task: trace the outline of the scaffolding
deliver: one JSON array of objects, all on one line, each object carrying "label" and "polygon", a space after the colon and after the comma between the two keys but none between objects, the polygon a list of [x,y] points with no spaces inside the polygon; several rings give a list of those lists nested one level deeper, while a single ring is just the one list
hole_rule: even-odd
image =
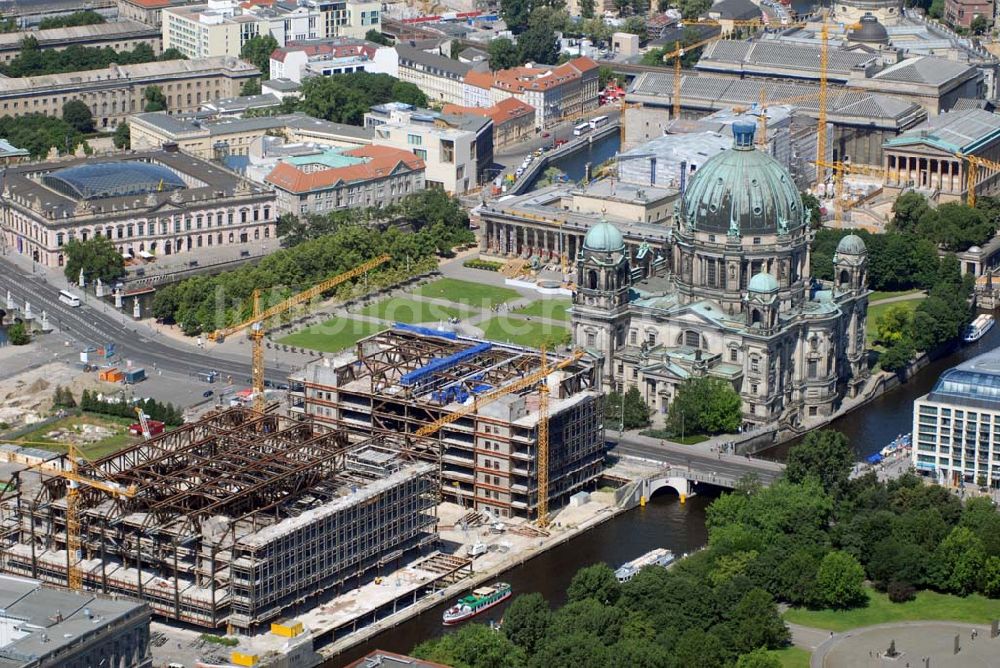
[{"label": "scaffolding", "polygon": [[[123,487],[136,486],[134,498],[111,497],[85,488],[79,488],[80,568],[85,589],[143,599],[163,617],[212,628],[228,625],[251,631],[298,603],[381,566],[386,555],[399,555],[434,539],[436,467],[406,455],[390,436],[362,439],[342,432],[317,429],[313,423],[233,407],[80,467]],[[63,585],[67,583],[66,481],[43,470],[18,472],[0,502],[3,544],[0,570]]]},{"label": "scaffolding", "polygon": [[[291,409],[337,432],[361,435],[390,434],[405,436],[411,454],[439,464],[441,498],[497,517],[538,517],[538,442],[540,422],[537,384],[498,399],[446,425],[428,438],[413,437],[421,428],[468,405],[473,398],[517,382],[543,368],[538,350],[482,341],[424,327],[399,326],[360,340],[354,352],[314,363],[290,378]],[[547,376],[549,395],[549,501],[554,507],[566,501],[569,496],[596,481],[601,471],[604,451],[603,408],[600,393],[599,366],[585,358],[571,363]],[[550,363],[559,363],[560,356],[549,353]]]}]

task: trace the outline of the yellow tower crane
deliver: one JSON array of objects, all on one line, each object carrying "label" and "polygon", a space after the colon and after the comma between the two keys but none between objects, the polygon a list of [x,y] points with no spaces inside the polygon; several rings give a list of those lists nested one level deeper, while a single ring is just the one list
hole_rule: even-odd
[{"label": "yellow tower crane", "polygon": [[843,194],[844,178],[846,174],[858,174],[879,177],[885,180],[887,176],[887,171],[883,168],[852,164],[839,161],[833,162],[818,160],[817,167],[822,170],[830,169],[834,178],[834,219],[836,229],[841,228],[843,212],[853,207],[852,203],[845,204],[842,200]]},{"label": "yellow tower crane", "polygon": [[[539,385],[539,413],[537,454],[538,452],[537,473],[538,480],[537,485],[538,494],[537,509],[537,524],[544,529],[548,524],[549,472],[549,426],[548,415],[549,393],[547,377],[542,379]],[[544,345],[541,349],[541,369],[547,368],[546,353]]]},{"label": "yellow tower crane", "polygon": [[254,399],[254,409],[259,412],[264,412],[264,362],[263,343],[266,321],[314,298],[344,282],[363,274],[387,262],[392,258],[388,255],[383,255],[358,266],[351,270],[321,282],[306,290],[290,297],[267,309],[262,311],[260,304],[260,290],[255,290],[253,294],[253,310],[251,318],[233,326],[215,331],[208,335],[209,340],[221,343],[227,337],[244,330],[248,330],[248,337],[252,344],[252,380]]},{"label": "yellow tower crane", "polygon": [[[67,450],[66,458],[70,466],[69,470],[65,470],[45,467],[45,463],[36,464],[16,472],[15,476],[27,471],[37,470],[41,474],[59,477],[67,481],[66,504],[67,584],[70,589],[80,591],[83,587],[83,575],[78,562],[82,558],[79,513],[79,486],[83,485],[116,496],[127,498],[135,497],[137,493],[135,486],[124,487],[111,481],[106,481],[81,475],[76,467],[81,454],[77,452],[75,444],[71,442],[66,444]],[[51,447],[53,442],[43,442],[15,440],[8,442],[19,445],[43,445]]]},{"label": "yellow tower crane", "polygon": [[[530,387],[538,383],[546,384],[546,389],[541,391],[547,395],[547,376],[578,361],[584,356],[584,351],[579,349],[554,364],[549,365],[547,357],[543,354],[539,370],[516,380],[504,386],[474,397],[473,402],[464,405],[459,409],[425,425],[412,434],[414,438],[426,438],[431,436],[443,427],[477,411],[482,407],[504,396]],[[548,522],[548,471],[549,464],[547,399],[545,395],[544,414],[540,413],[538,459],[538,524],[544,527]],[[544,457],[542,450],[543,424],[544,422]],[[437,461],[440,469],[442,462],[440,455]]]},{"label": "yellow tower crane", "polygon": [[955,156],[968,162],[966,173],[966,183],[967,193],[966,202],[968,206],[974,207],[976,203],[976,188],[979,178],[979,167],[990,169],[1000,173],[1000,162],[990,160],[976,156],[958,153]]},{"label": "yellow tower crane", "polygon": [[829,50],[829,26],[826,15],[824,15],[821,30],[820,68],[817,143],[816,165],[817,169],[816,179],[818,183],[823,180],[824,168],[822,164],[826,159],[827,92],[827,81]]}]

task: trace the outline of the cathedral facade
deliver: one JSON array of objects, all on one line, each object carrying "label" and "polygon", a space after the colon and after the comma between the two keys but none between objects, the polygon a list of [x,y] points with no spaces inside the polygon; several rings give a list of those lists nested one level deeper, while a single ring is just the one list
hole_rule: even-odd
[{"label": "cathedral facade", "polygon": [[730,382],[742,398],[744,430],[778,423],[791,424],[834,412],[844,396],[858,392],[869,375],[864,347],[867,312],[867,251],[861,238],[850,234],[840,241],[834,260],[834,281],[825,284],[811,278],[808,215],[790,174],[768,154],[754,149],[754,125],[750,121],[734,124],[734,148],[712,157],[695,173],[678,206],[665,244],[657,248],[643,246],[630,258],[621,232],[605,220],[590,229],[576,258],[576,287],[571,314],[574,344],[603,359],[605,389],[623,391],[635,385],[658,416],[664,416],[679,386],[688,378],[708,375]]}]

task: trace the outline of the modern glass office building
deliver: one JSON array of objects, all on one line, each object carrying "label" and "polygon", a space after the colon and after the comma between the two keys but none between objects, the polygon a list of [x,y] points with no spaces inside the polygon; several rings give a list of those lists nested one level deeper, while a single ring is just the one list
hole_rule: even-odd
[{"label": "modern glass office building", "polygon": [[930,392],[914,401],[913,422],[913,461],[917,471],[935,476],[938,481],[947,484],[984,484],[1000,489],[1000,348],[969,360],[945,372]]}]

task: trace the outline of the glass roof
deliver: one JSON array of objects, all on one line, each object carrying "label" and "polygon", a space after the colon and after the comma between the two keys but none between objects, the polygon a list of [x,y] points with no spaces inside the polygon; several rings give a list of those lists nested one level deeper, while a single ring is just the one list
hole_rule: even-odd
[{"label": "glass roof", "polygon": [[44,176],[42,180],[45,185],[68,196],[85,200],[145,194],[153,192],[178,190],[186,187],[182,179],[173,171],[161,165],[135,161],[111,162],[79,165],[58,170]]},{"label": "glass roof", "polygon": [[972,370],[959,367],[950,370],[944,373],[935,385],[930,395],[933,400],[987,407],[1000,407],[1000,374]]}]

